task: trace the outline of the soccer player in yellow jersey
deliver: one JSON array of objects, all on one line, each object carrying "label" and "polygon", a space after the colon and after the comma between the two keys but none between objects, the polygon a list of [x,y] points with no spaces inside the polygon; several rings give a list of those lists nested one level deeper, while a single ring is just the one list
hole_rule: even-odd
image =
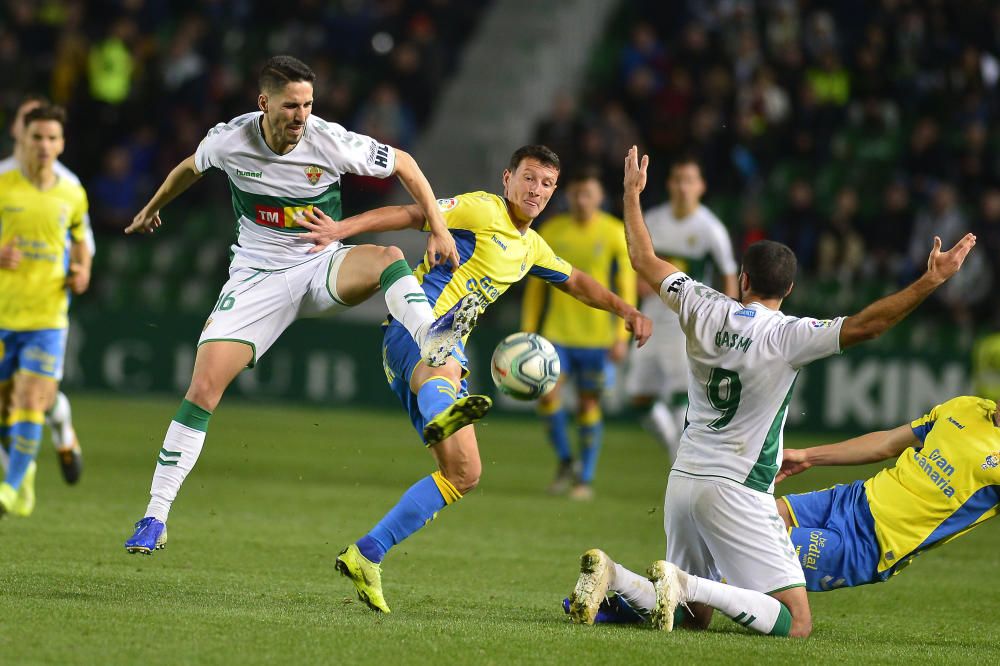
[{"label": "soccer player in yellow jersey", "polygon": [[[539,400],[538,412],[546,422],[548,437],[558,456],[557,474],[548,491],[553,494],[567,492],[572,499],[590,499],[603,430],[600,396],[616,363],[624,358],[630,336],[622,320],[588,306],[556,288],[548,288],[541,279],[532,279],[527,284],[522,305],[522,330],[540,333],[554,344],[560,357],[561,378],[555,389]],[[542,226],[539,233],[556,254],[610,288],[628,303],[636,303],[636,276],[630,265],[622,221],[602,211],[604,193],[597,168],[585,168],[572,175],[566,183],[569,212],[553,217]],[[562,377],[574,378],[578,397],[577,418],[580,458],[579,469],[575,469],[568,433],[568,416],[561,403]]]},{"label": "soccer player in yellow jersey", "polygon": [[[72,411],[68,397],[58,390],[53,404],[46,412],[46,420],[65,481],[71,485],[78,481],[82,472],[82,450],[72,422]],[[0,161],[0,174],[20,169],[26,152],[25,129],[25,117],[31,111],[50,102],[44,98],[36,95],[27,95],[19,104],[10,127],[10,134],[14,144],[13,151],[10,156]],[[8,425],[10,392],[12,387],[9,381],[0,383],[0,462],[5,470],[7,465],[6,450],[9,446]],[[0,246],[0,268],[16,270],[22,254],[12,238],[6,245]],[[80,184],[79,178],[58,159],[52,166],[57,176],[73,184]],[[95,252],[95,244],[89,218],[85,215],[86,241],[92,257]],[[21,488],[21,493],[33,493],[33,468],[29,468],[26,481]]]},{"label": "soccer player in yellow jersey", "polygon": [[[20,258],[15,268],[0,268],[0,382],[13,380],[9,426],[11,445],[8,470],[0,489],[0,514],[29,515],[35,498],[18,492],[38,450],[46,409],[52,404],[61,372],[66,341],[68,301],[67,287],[75,294],[83,293],[89,285],[91,255],[85,241],[86,195],[82,187],[58,176],[53,166],[64,148],[65,113],[60,107],[42,106],[29,112],[25,119],[25,152],[21,168],[0,175],[0,246],[8,246],[12,240]],[[72,240],[67,249],[67,233]]]},{"label": "soccer player in yellow jersey", "polygon": [[[437,201],[457,245],[461,263],[453,273],[432,265],[427,255],[415,273],[438,314],[476,293],[481,310],[499,298],[511,285],[530,274],[545,279],[586,304],[622,317],[641,345],[651,334],[651,323],[635,307],[559,257],[530,226],[555,192],[560,166],[558,156],[545,146],[526,146],[516,150],[503,174],[504,197],[480,191]],[[455,502],[477,485],[482,469],[473,423],[485,414],[491,403],[487,396],[467,395],[467,364],[463,348],[457,348],[443,366],[432,367],[422,361],[415,345],[397,321],[390,321],[385,328],[383,358],[388,381],[410,415],[411,421],[436,461],[438,470],[414,484],[368,534],[346,548],[337,559],[337,569],[352,580],[360,598],[375,611],[390,612],[382,593],[380,563],[388,550],[427,524],[444,507]],[[370,211],[337,223],[320,211],[308,212],[302,225],[311,230],[310,237],[319,247],[362,232],[427,228],[423,213],[416,206],[395,206]]]},{"label": "soccer player in yellow jersey", "polygon": [[821,591],[885,581],[910,564],[915,556],[962,535],[1000,513],[1000,418],[995,401],[977,397],[957,397],[933,408],[928,415],[891,430],[871,433],[839,443],[797,450],[786,449],[777,481],[815,466],[866,464],[898,457],[895,466],[883,470],[871,478],[810,493],[787,495],[776,500],[803,568],[808,591]]}]

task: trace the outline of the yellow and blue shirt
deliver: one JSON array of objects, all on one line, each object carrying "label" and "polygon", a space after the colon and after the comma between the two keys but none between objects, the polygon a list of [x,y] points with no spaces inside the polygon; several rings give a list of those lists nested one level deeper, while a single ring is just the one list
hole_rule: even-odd
[{"label": "yellow and blue shirt", "polygon": [[992,419],[997,406],[993,401],[976,397],[957,397],[934,408],[930,413],[910,423],[913,431],[922,444],[906,450],[893,467],[883,470],[864,484],[880,550],[879,572],[897,571],[918,553],[962,535],[1000,512],[1000,429]]},{"label": "yellow and blue shirt", "polygon": [[484,298],[484,308],[499,298],[512,285],[528,275],[539,277],[549,282],[562,282],[568,279],[572,271],[570,264],[558,257],[538,233],[529,228],[523,235],[510,218],[506,202],[502,197],[481,191],[438,200],[438,206],[456,242],[461,264],[454,272],[444,266],[431,267],[426,255],[415,273],[434,309],[435,317],[441,316],[469,292],[478,291]]},{"label": "yellow and blue shirt", "polygon": [[0,329],[26,331],[67,328],[69,296],[65,284],[68,262],[67,234],[73,242],[85,242],[87,231],[85,219],[88,209],[86,193],[80,185],[60,177],[54,186],[44,191],[40,190],[25,177],[18,168],[0,175],[0,246],[14,242],[23,255],[17,270],[0,270]]},{"label": "yellow and blue shirt", "polygon": [[[589,274],[603,286],[614,292],[627,302],[636,304],[636,276],[630,264],[622,220],[603,212],[599,212],[590,220],[582,224],[568,214],[555,215],[541,227],[539,234],[557,255],[565,259],[573,266]],[[608,348],[617,340],[627,340],[629,336],[623,320],[607,312],[587,306],[568,294],[557,289],[547,289],[540,280],[530,280],[527,286],[522,305],[522,330],[539,331],[541,335],[558,345],[575,348]]]}]

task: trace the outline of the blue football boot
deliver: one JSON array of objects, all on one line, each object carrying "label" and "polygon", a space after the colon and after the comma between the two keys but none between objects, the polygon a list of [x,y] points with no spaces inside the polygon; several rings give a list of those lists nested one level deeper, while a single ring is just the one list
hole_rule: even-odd
[{"label": "blue football boot", "polygon": [[[613,595],[602,601],[598,609],[593,624],[610,623],[645,623],[648,619],[634,609],[623,599],[617,595]],[[566,614],[570,614],[570,598],[563,598],[563,609]]]},{"label": "blue football boot", "polygon": [[135,524],[136,531],[125,543],[126,550],[130,553],[152,554],[154,550],[164,548],[167,541],[167,532],[165,523],[151,516],[147,516]]},{"label": "blue football boot", "polygon": [[429,366],[436,367],[443,366],[448,358],[464,337],[470,333],[474,326],[480,311],[481,297],[477,292],[471,292],[460,300],[432,324],[429,328],[421,348],[421,357]]}]

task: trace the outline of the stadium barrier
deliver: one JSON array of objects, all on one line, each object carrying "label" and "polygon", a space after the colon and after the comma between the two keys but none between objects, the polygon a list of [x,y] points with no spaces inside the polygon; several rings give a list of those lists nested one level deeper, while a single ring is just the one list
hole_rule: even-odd
[{"label": "stadium barrier", "polygon": [[[970,370],[966,355],[936,351],[886,353],[862,348],[810,365],[799,376],[788,412],[788,427],[811,431],[858,431],[897,426],[919,416],[940,400],[969,391]],[[375,324],[338,320],[306,320],[295,322],[252,371],[241,373],[227,394],[253,400],[398,408],[397,398],[387,389],[381,358],[381,329]],[[202,317],[135,312],[106,313],[93,309],[80,309],[73,318],[67,355],[65,386],[73,388],[137,395],[148,393],[182,395],[188,384],[195,353],[195,342],[204,323]],[[489,375],[489,358],[495,344],[509,331],[485,326],[478,328],[468,350],[472,371],[469,378],[470,390],[497,396]],[[531,411],[534,403],[520,403],[501,395],[497,405],[504,411]],[[618,391],[609,396],[607,413],[622,415],[623,396]]]}]

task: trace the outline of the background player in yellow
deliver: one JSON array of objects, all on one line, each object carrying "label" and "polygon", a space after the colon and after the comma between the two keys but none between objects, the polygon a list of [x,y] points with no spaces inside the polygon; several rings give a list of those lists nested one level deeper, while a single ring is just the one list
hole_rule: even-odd
[{"label": "background player in yellow", "polygon": [[1000,333],[994,332],[977,340],[973,350],[972,377],[974,390],[977,395],[991,399],[995,401],[1000,401]]},{"label": "background player in yellow", "polygon": [[[13,380],[9,431],[11,443],[8,468],[0,490],[0,514],[30,515],[35,496],[18,492],[38,451],[46,409],[52,404],[63,363],[68,322],[68,292],[83,293],[89,285],[91,254],[85,241],[86,195],[82,187],[56,175],[54,164],[64,148],[65,112],[59,107],[43,106],[29,112],[25,119],[25,149],[21,168],[0,175],[0,247],[13,242],[21,257],[15,269],[0,269],[0,381]],[[72,240],[67,249],[67,233]]]},{"label": "background player in yellow", "polygon": [[[555,389],[539,400],[538,411],[546,423],[547,435],[558,457],[557,474],[548,491],[556,495],[565,492],[573,499],[589,499],[593,496],[592,482],[601,445],[603,425],[600,400],[603,389],[613,381],[614,364],[624,359],[630,337],[623,320],[587,306],[559,289],[547,287],[541,279],[530,279],[527,284],[522,305],[521,329],[539,333],[553,343],[560,357],[561,377]],[[592,166],[575,172],[566,182],[569,211],[548,219],[538,232],[556,254],[618,294],[627,303],[636,303],[636,278],[629,262],[623,224],[621,220],[601,210],[604,194],[599,171]],[[566,377],[572,377],[577,391],[577,426],[579,441],[579,467],[575,465],[569,440],[567,411],[562,407],[561,392]]]},{"label": "background player in yellow", "polygon": [[[461,263],[453,273],[431,263],[426,255],[415,273],[436,314],[450,311],[455,304],[474,300],[483,311],[512,285],[529,274],[553,283],[581,302],[623,318],[641,345],[651,334],[651,323],[634,307],[559,257],[530,226],[554,194],[560,170],[559,156],[545,146],[532,145],[516,150],[502,176],[504,196],[479,191],[437,201],[458,248]],[[473,422],[483,417],[492,404],[487,396],[468,395],[465,377],[469,372],[463,344],[458,346],[443,366],[432,367],[422,362],[417,347],[396,320],[385,326],[383,357],[386,377],[437,463],[438,470],[409,487],[396,505],[363,537],[346,548],[337,559],[337,569],[352,580],[360,598],[375,611],[390,612],[382,591],[380,564],[387,551],[427,524],[440,510],[462,498],[478,484],[482,468]],[[404,229],[427,229],[423,213],[416,206],[394,206],[369,211],[339,223],[317,210],[307,214],[303,224],[318,247],[359,233]]]},{"label": "background player in yellow", "polygon": [[935,407],[925,416],[891,430],[871,433],[839,443],[797,450],[786,450],[777,481],[815,466],[867,464],[898,457],[896,464],[869,478],[810,493],[787,495],[776,500],[802,565],[808,591],[820,591],[885,581],[923,552],[958,537],[1000,513],[1000,418],[995,401],[977,397],[957,397]]},{"label": "background player in yellow", "polygon": [[[69,400],[62,391],[57,391],[54,402],[46,412],[45,417],[65,481],[70,484],[77,483],[82,472],[82,451],[72,421],[72,412]],[[27,148],[25,137],[25,118],[28,112],[50,103],[45,98],[37,95],[27,95],[19,104],[10,127],[10,134],[13,141],[13,151],[10,156],[0,161],[0,174],[21,168]],[[7,466],[6,449],[9,445],[8,439],[11,382],[0,383],[0,441],[3,445],[0,449],[0,461],[5,470]],[[0,269],[17,270],[22,255],[13,238],[0,247]],[[53,166],[56,176],[73,184],[80,185],[79,177],[57,159]],[[85,214],[85,240],[91,255],[95,255],[95,243],[89,219]],[[34,492],[30,483],[22,486],[21,492]],[[28,472],[29,482],[33,477],[33,472]]]}]

